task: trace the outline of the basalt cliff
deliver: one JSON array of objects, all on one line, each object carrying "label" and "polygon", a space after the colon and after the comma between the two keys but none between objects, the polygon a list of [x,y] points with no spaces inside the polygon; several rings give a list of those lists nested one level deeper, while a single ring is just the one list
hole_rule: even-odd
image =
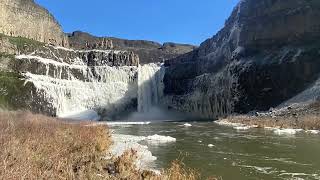
[{"label": "basalt cliff", "polygon": [[35,3],[34,4],[34,0],[0,0],[0,33],[10,36],[19,37],[23,37],[45,43],[49,43],[55,45],[64,46],[68,46],[68,41],[67,37],[63,32],[61,27],[52,15],[45,9]]},{"label": "basalt cliff", "polygon": [[140,63],[144,64],[156,62],[162,62],[176,57],[183,54],[190,52],[196,48],[196,46],[185,44],[180,44],[168,42],[166,43],[160,44],[156,42],[143,40],[129,40],[117,38],[107,37],[96,37],[87,33],[77,31],[67,35],[69,36],[70,47],[77,49],[106,49],[123,50],[132,51],[140,57]]},{"label": "basalt cliff", "polygon": [[320,69],[320,53],[319,49],[320,25],[318,18],[320,14],[320,0],[241,0],[233,11],[224,28],[211,38],[202,43],[196,50],[165,62],[166,67],[165,84],[166,105],[179,111],[190,112],[204,118],[215,118],[227,115],[231,113],[246,113],[257,110],[264,111],[288,102],[304,102],[311,101],[317,98],[320,93],[316,83],[319,77]]}]

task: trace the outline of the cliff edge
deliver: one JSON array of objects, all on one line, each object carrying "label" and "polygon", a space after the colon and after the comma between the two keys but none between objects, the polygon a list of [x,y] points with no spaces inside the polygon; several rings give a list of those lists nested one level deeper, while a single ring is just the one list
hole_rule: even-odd
[{"label": "cliff edge", "polygon": [[52,15],[45,9],[35,3],[34,0],[0,0],[0,33],[10,36],[19,37],[23,37],[49,44],[61,46],[68,46],[68,40],[63,32],[61,27]]}]

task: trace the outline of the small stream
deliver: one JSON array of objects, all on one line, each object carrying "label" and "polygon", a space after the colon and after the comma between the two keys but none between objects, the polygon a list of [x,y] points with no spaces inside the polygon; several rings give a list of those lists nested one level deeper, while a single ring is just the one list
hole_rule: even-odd
[{"label": "small stream", "polygon": [[[182,122],[161,122],[141,125],[124,125],[111,127],[117,134],[121,134],[139,136],[148,136],[156,134],[166,136],[170,136],[176,138],[176,142],[163,143],[159,144],[155,143],[141,142],[142,145],[147,145],[149,149],[157,159],[153,164],[154,168],[161,169],[169,166],[170,162],[178,158],[182,159],[187,166],[197,169],[201,172],[203,179],[212,175],[219,176],[226,180],[262,180],[293,179],[297,180],[304,179],[311,180],[315,179],[320,180],[320,135],[315,135],[300,133],[293,135],[278,135],[270,130],[261,129],[237,130],[230,127],[226,127],[218,125],[212,122],[192,122],[192,127],[185,127]],[[207,146],[211,143],[211,147]]]}]

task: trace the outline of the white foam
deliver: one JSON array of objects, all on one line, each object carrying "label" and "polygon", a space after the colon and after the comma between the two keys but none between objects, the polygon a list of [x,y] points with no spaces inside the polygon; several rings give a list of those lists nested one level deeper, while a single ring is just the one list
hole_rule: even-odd
[{"label": "white foam", "polygon": [[212,144],[208,144],[208,148],[209,146],[210,148],[216,146]]},{"label": "white foam", "polygon": [[115,126],[130,125],[148,125],[152,122],[102,122],[105,124],[111,126]]},{"label": "white foam", "polygon": [[299,176],[302,177],[300,176],[307,177],[312,177],[316,179],[320,179],[320,176],[318,174],[314,174],[300,173],[281,173],[280,176],[284,176],[299,177]]},{"label": "white foam", "polygon": [[243,167],[253,169],[258,172],[260,173],[267,174],[271,174],[275,172],[276,171],[271,170],[274,168],[270,167],[262,167],[256,166],[242,165],[238,165],[239,167]]},{"label": "white foam", "polygon": [[273,131],[275,134],[282,135],[294,135],[298,133],[299,132],[304,131],[301,129],[277,129]]},{"label": "white foam", "polygon": [[240,130],[248,130],[252,127],[246,126],[237,126],[232,128],[235,128],[233,129]]}]

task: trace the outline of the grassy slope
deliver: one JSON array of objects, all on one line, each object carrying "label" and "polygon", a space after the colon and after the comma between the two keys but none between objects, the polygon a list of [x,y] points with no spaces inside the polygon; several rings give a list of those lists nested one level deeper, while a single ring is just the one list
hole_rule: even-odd
[{"label": "grassy slope", "polygon": [[[0,107],[12,110],[15,110],[21,108],[26,108],[27,104],[22,101],[29,96],[30,96],[30,92],[32,88],[32,84],[30,83],[25,84],[25,80],[22,80],[23,77],[19,74],[14,72],[10,67],[14,61],[15,55],[6,53],[0,52],[0,66],[4,64],[5,69],[0,69]],[[21,37],[12,37],[4,35],[0,33],[0,38],[7,38],[12,45],[16,48],[16,53],[24,53],[31,52],[43,46],[44,43]]]},{"label": "grassy slope", "polygon": [[157,175],[152,172],[136,170],[136,166],[133,164],[135,156],[135,151],[129,151],[120,157],[107,160],[105,158],[112,143],[107,127],[103,126],[87,126],[89,123],[84,122],[80,123],[71,123],[48,117],[29,113],[17,112],[0,112],[0,179],[128,179],[132,180],[139,179],[174,180],[190,180],[199,179],[200,176],[192,170],[186,168],[179,163],[174,162],[171,168],[162,172],[162,175]]},{"label": "grassy slope", "polygon": [[22,101],[27,100],[27,99],[30,95],[30,91],[31,91],[33,85],[30,83],[25,83],[25,80],[21,79],[24,78],[20,75],[16,73],[12,72],[1,72],[0,70],[0,107],[8,109],[13,110],[21,108],[26,108],[23,106],[27,104],[25,102],[24,105]]},{"label": "grassy slope", "polygon": [[34,50],[45,45],[45,43],[40,42],[30,39],[22,37],[14,37],[5,35],[0,33],[0,38],[7,38],[11,44],[15,46],[17,50],[17,52],[29,52]]}]

